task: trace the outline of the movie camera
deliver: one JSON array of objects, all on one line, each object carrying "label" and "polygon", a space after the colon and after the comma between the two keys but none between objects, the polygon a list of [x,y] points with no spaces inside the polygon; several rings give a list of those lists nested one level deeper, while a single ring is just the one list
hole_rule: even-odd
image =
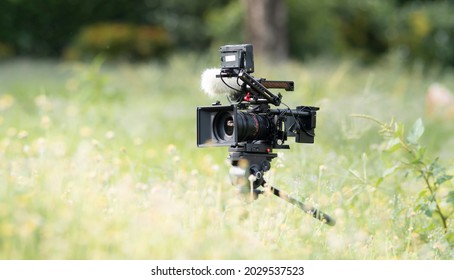
[{"label": "movie camera", "polygon": [[[254,70],[253,47],[249,44],[241,45],[225,45],[220,48],[221,69],[208,69],[202,75],[202,89],[210,96],[221,96],[226,95],[230,105],[223,105],[218,101],[209,106],[197,107],[197,147],[208,147],[229,146],[229,156],[232,166],[230,173],[235,179],[241,193],[251,194],[255,199],[266,191],[270,191],[275,195],[297,206],[314,217],[330,225],[335,225],[335,220],[317,209],[307,206],[298,200],[274,187],[268,185],[264,179],[264,173],[271,168],[271,160],[278,156],[272,149],[287,149],[291,148],[286,143],[289,137],[294,137],[296,143],[314,143],[317,107],[301,105],[291,109],[282,102],[282,95],[272,93],[269,89],[282,89],[286,91],[294,91],[294,81],[275,81],[262,78],[257,79],[250,75]],[[286,108],[278,108],[282,104]]]}]

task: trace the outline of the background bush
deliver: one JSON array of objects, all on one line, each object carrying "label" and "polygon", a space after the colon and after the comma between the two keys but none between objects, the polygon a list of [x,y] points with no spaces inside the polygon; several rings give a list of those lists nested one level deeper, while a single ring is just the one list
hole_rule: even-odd
[{"label": "background bush", "polygon": [[454,45],[454,8],[453,2],[441,1],[432,1],[424,5],[407,5],[402,7],[396,15],[388,28],[389,38],[389,44],[405,58],[411,62],[420,61],[430,64],[438,63],[444,65],[454,66],[454,54],[452,46]]},{"label": "background bush", "polygon": [[291,55],[302,59],[322,54],[328,54],[334,56],[346,55],[358,57],[368,62],[390,53],[398,53],[401,57],[409,62],[422,62],[429,64],[454,65],[454,53],[451,47],[454,43],[454,18],[450,15],[454,14],[454,3],[447,1],[403,1],[351,0],[345,1],[323,0],[315,2],[307,0],[300,1],[294,0],[289,0],[290,37]]},{"label": "background bush", "polygon": [[143,25],[160,26],[169,32],[176,40],[178,47],[189,49],[199,49],[209,44],[209,38],[204,18],[210,9],[216,8],[224,5],[222,0],[205,1],[199,0],[189,1],[169,0],[165,1],[155,0],[118,0],[114,1],[96,0],[0,0],[0,42],[13,48],[18,55],[46,56],[58,57],[84,27],[102,22],[110,22]]},{"label": "background bush", "polygon": [[105,23],[86,26],[80,31],[71,45],[65,50],[65,57],[69,59],[73,59],[92,58],[101,52],[105,57],[115,59],[146,59],[151,57],[160,58],[164,57],[170,50],[173,44],[169,34],[163,28],[148,26],[139,26],[131,24]]}]

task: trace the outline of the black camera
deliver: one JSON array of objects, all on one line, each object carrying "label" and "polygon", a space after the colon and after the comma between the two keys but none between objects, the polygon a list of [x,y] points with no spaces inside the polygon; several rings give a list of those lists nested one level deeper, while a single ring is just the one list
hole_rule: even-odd
[{"label": "black camera", "polygon": [[220,47],[221,61],[221,68],[215,78],[222,84],[226,78],[235,79],[238,87],[234,89],[227,83],[223,84],[230,90],[233,101],[229,98],[232,104],[225,106],[221,105],[219,101],[211,106],[197,108],[197,147],[223,146],[238,147],[246,147],[249,152],[263,152],[274,148],[287,149],[290,147],[284,144],[288,137],[295,137],[296,143],[314,143],[316,123],[316,112],[320,108],[309,106],[299,106],[294,109],[286,108],[271,108],[271,105],[280,106],[282,97],[281,93],[276,95],[268,90],[272,88],[279,88],[288,91],[294,91],[294,81],[269,81],[265,79],[256,79],[250,75],[254,70],[253,49],[251,44],[243,45],[228,45]]},{"label": "black camera", "polygon": [[298,106],[294,109],[277,107],[281,105],[282,96],[279,92],[276,96],[269,89],[283,89],[287,91],[294,91],[294,81],[269,81],[265,79],[256,79],[250,75],[254,70],[253,49],[251,44],[243,45],[228,45],[220,47],[221,59],[221,69],[207,69],[202,76],[202,89],[211,96],[226,94],[231,105],[223,105],[218,101],[210,106],[197,108],[197,147],[229,146],[229,157],[232,166],[230,172],[232,183],[236,185],[239,193],[257,199],[259,195],[269,192],[298,207],[315,218],[330,225],[335,225],[335,220],[328,215],[317,209],[307,205],[275,187],[268,185],[264,177],[264,173],[270,170],[272,159],[276,158],[277,154],[272,152],[273,148],[284,149],[290,149],[285,143],[289,137],[295,137],[296,143],[314,143],[316,123],[316,113],[320,108],[309,106]]}]

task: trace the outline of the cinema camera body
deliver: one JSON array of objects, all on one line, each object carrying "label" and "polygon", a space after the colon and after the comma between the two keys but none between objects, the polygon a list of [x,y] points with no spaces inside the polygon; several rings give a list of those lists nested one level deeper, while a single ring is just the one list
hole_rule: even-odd
[{"label": "cinema camera body", "polygon": [[[197,147],[229,146],[231,152],[240,151],[255,153],[271,153],[273,149],[290,149],[285,143],[289,137],[295,137],[295,143],[314,143],[316,123],[316,113],[319,108],[310,106],[298,106],[294,109],[286,108],[271,108],[281,105],[282,96],[279,92],[276,96],[268,89],[283,89],[287,91],[294,91],[294,81],[269,81],[263,78],[257,79],[250,75],[254,70],[253,47],[249,44],[241,45],[227,45],[220,47],[221,68],[216,76],[223,83],[230,94],[227,97],[231,104],[224,106],[218,101],[210,106],[197,108]],[[227,79],[236,79],[236,85],[226,82]]]}]

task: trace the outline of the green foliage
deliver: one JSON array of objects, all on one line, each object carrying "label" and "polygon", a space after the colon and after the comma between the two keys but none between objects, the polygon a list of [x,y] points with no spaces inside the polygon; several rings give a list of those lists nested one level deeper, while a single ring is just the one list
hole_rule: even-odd
[{"label": "green foliage", "polygon": [[320,54],[341,55],[353,55],[361,57],[365,60],[371,60],[386,52],[388,47],[385,32],[390,13],[393,7],[390,1],[377,1],[373,0],[361,1],[341,1],[325,0],[315,1],[288,1],[289,5],[289,28],[291,52],[294,55],[301,58],[309,57]]},{"label": "green foliage", "polygon": [[[386,165],[391,167],[385,170],[377,180],[377,188],[384,182],[384,177],[393,176],[403,176],[407,180],[413,181],[415,176],[422,181],[422,188],[418,190],[417,196],[412,206],[415,214],[423,214],[432,221],[430,223],[413,221],[411,231],[419,234],[422,240],[429,242],[428,237],[440,227],[443,233],[441,235],[451,249],[454,245],[451,239],[454,233],[451,227],[448,226],[451,222],[453,214],[452,191],[448,192],[452,187],[451,180],[454,176],[446,174],[446,168],[439,163],[439,158],[432,159],[428,159],[426,155],[426,147],[421,144],[421,139],[425,129],[422,121],[420,118],[416,120],[408,133],[405,133],[403,124],[397,123],[393,120],[389,123],[382,122],[369,116],[359,115],[352,115],[354,116],[372,120],[380,125],[380,134],[384,137],[384,141],[382,150],[383,154],[382,158]],[[408,195],[398,188],[398,194],[403,196]],[[410,171],[414,177],[409,175]]]},{"label": "green foliage", "polygon": [[82,28],[102,22],[109,22],[145,26],[160,26],[170,33],[175,40],[176,45],[181,48],[199,49],[204,47],[210,42],[204,17],[210,10],[225,5],[224,1],[218,0],[211,1],[197,0],[190,1],[172,0],[165,1],[155,0],[118,0],[114,1],[96,0],[2,0],[0,12],[0,41],[8,45],[19,55],[50,56],[58,57],[79,32]]},{"label": "green foliage", "polygon": [[26,0],[20,0],[16,1],[8,0],[2,2],[2,8],[0,11],[0,37],[13,47],[17,54],[59,56],[62,50],[82,26],[95,22],[113,20],[120,22],[130,22],[135,23],[144,22],[144,18],[145,14],[149,9],[143,1],[129,1],[121,0],[113,2],[107,2],[100,0],[46,0],[42,1]]},{"label": "green foliage", "polygon": [[391,25],[387,27],[389,34],[389,43],[392,48],[400,52],[402,56],[410,62],[422,62],[429,64],[454,65],[454,52],[450,46],[454,43],[454,19],[452,15],[454,12],[454,6],[447,1],[435,1],[424,5],[412,5],[404,6],[394,17]]},{"label": "green foliage", "polygon": [[397,53],[410,64],[420,62],[425,64],[454,65],[454,53],[451,47],[454,39],[454,20],[451,16],[454,12],[454,5],[448,1],[397,1],[359,0],[337,1],[332,0],[312,1],[307,0],[299,1],[289,0],[289,29],[291,54],[299,58],[312,57],[321,54],[327,54],[331,56],[345,55],[358,57],[367,62],[374,61],[384,55]]},{"label": "green foliage", "polygon": [[[86,55],[79,53],[85,51],[92,57],[93,48],[105,50],[105,46],[95,48],[92,43],[80,38],[87,27],[106,22],[126,26],[152,26],[160,28],[170,35],[176,49],[195,50],[203,53],[214,44],[239,43],[246,40],[244,24],[245,20],[244,1],[231,0],[227,1],[217,0],[210,1],[200,0],[185,1],[181,0],[120,0],[107,2],[103,0],[2,0],[0,12],[0,58],[15,55],[47,56],[60,57],[71,43],[81,46],[71,46],[79,51],[76,57]],[[288,10],[288,29],[290,54],[293,58],[306,59],[321,55],[332,57],[344,56],[360,58],[364,62],[374,62],[384,57],[396,58],[406,62],[410,65],[440,65],[445,67],[454,65],[454,52],[451,47],[454,43],[454,4],[450,1],[360,0],[348,0],[344,1],[328,0],[313,1],[309,0],[287,0]],[[138,58],[145,57],[154,52],[154,40],[148,35],[143,35]],[[112,53],[122,52],[125,39],[116,38],[120,41],[112,42]],[[101,37],[107,43],[114,39],[109,37],[107,29]]]},{"label": "green foliage", "polygon": [[213,38],[214,44],[218,45],[231,44],[236,44],[245,40],[244,21],[244,14],[243,3],[240,1],[232,1],[224,7],[219,8],[209,11],[207,16],[207,20],[209,35]]},{"label": "green foliage", "polygon": [[13,49],[7,44],[0,42],[0,59],[5,58],[11,57],[14,53]]},{"label": "green foliage", "polygon": [[388,24],[393,7],[389,1],[347,1],[347,5],[335,5],[333,16],[337,19],[338,31],[343,41],[343,53],[355,55],[365,61],[375,60],[387,52],[389,48],[386,35],[386,30],[384,27]]},{"label": "green foliage", "polygon": [[336,31],[336,19],[332,17],[331,8],[333,5],[332,1],[306,1],[288,0],[289,39],[290,53],[295,57],[303,59],[325,53],[336,52],[342,43],[341,39]]},{"label": "green foliage", "polygon": [[391,6],[389,1],[346,1],[342,2],[329,0],[321,1],[289,1],[289,16],[290,24],[289,28],[290,36],[290,44],[292,53],[299,57],[310,57],[322,53],[328,53],[332,55],[340,55],[345,54],[361,56],[365,59],[371,59],[387,51],[386,39],[383,33],[383,28],[384,24],[387,20]]},{"label": "green foliage", "polygon": [[129,59],[133,60],[155,58],[163,59],[170,51],[173,45],[170,35],[163,28],[148,26],[139,26],[127,24],[103,23],[89,26],[82,29],[73,42],[65,51],[65,57],[71,59],[92,58],[97,55],[101,54],[110,59]]},{"label": "green foliage", "polygon": [[[209,1],[201,0],[184,1],[180,0],[172,0],[160,1],[154,0],[155,4],[153,14],[149,16],[155,19],[158,24],[166,28],[174,37],[179,48],[205,52],[212,39],[211,28],[208,24],[208,15],[214,11],[221,11],[221,8],[227,6],[227,10],[230,2],[238,2],[235,0],[213,0]],[[225,27],[236,24],[228,22],[231,18],[228,18],[221,24]]]}]

